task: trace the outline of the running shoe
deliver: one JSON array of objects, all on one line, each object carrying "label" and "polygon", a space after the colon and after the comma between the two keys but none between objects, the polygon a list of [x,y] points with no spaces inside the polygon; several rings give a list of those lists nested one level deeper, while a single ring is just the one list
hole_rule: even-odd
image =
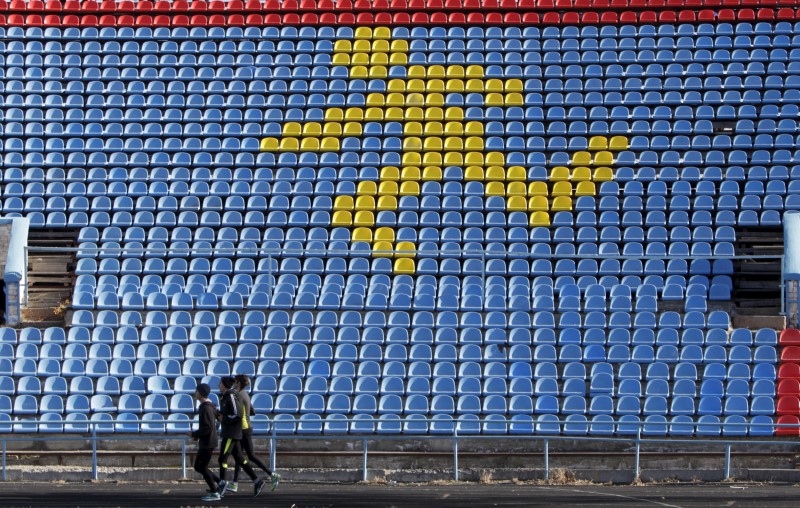
[{"label": "running shoe", "polygon": [[264,479],[258,479],[254,484],[254,497],[256,497],[260,494],[264,487],[266,483]]},{"label": "running shoe", "polygon": [[202,501],[208,502],[215,501],[219,501],[222,499],[218,492],[210,492],[201,498]]},{"label": "running shoe", "polygon": [[275,491],[281,480],[281,475],[280,475],[276,473],[272,473],[271,478],[271,491]]},{"label": "running shoe", "polygon": [[238,492],[238,483],[236,482],[227,482],[226,487],[226,491],[234,493]]},{"label": "running shoe", "polygon": [[218,488],[217,493],[221,499],[224,497],[226,491],[227,483],[225,480],[221,480],[218,485]]}]

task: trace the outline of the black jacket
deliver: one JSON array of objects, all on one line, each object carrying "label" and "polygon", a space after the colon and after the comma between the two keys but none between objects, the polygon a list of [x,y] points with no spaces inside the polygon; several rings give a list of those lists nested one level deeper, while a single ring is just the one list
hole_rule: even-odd
[{"label": "black jacket", "polygon": [[220,438],[225,439],[229,439],[242,440],[242,422],[241,403],[236,390],[231,389],[224,394],[220,396],[221,432]]},{"label": "black jacket", "polygon": [[216,409],[211,401],[207,400],[198,407],[199,423],[199,428],[192,434],[194,438],[198,440],[198,448],[203,449],[212,449],[216,448],[218,439],[217,433]]}]

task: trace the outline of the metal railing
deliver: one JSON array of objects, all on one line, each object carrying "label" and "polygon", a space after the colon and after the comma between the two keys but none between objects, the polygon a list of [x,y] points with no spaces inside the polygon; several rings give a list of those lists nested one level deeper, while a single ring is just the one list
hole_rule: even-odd
[{"label": "metal railing", "polygon": [[[732,479],[731,451],[733,446],[746,447],[758,446],[799,447],[800,442],[777,439],[754,438],[723,436],[718,438],[702,437],[669,438],[660,433],[654,433],[652,438],[644,427],[651,425],[660,425],[683,428],[693,436],[701,428],[713,427],[722,435],[722,428],[740,429],[743,433],[753,430],[795,429],[800,434],[800,424],[747,423],[669,422],[601,422],[605,425],[635,427],[636,431],[627,436],[612,436],[564,435],[566,425],[576,425],[587,428],[586,435],[591,424],[600,422],[573,422],[562,420],[550,420],[544,423],[549,426],[558,426],[558,431],[535,434],[475,434],[458,432],[458,420],[452,420],[453,432],[437,434],[414,433],[400,434],[352,433],[312,434],[286,433],[278,431],[277,427],[281,422],[272,421],[270,433],[254,431],[254,435],[265,439],[270,443],[269,464],[271,470],[277,470],[277,449],[280,441],[312,441],[317,440],[360,441],[362,446],[362,481],[368,481],[369,441],[452,440],[453,468],[453,479],[459,481],[459,442],[464,440],[541,442],[543,458],[542,468],[544,480],[550,479],[550,456],[549,443],[554,442],[589,442],[626,443],[634,445],[634,480],[639,480],[641,473],[641,447],[648,444],[667,444],[691,446],[723,446],[723,479]],[[187,434],[177,435],[155,433],[151,435],[107,435],[102,431],[98,432],[98,427],[119,424],[177,425],[189,427],[190,422],[178,422],[143,420],[60,422],[37,420],[23,420],[4,424],[63,426],[72,425],[90,428],[90,436],[70,436],[36,435],[23,437],[0,435],[0,444],[2,448],[2,468],[0,475],[2,481],[7,481],[7,466],[8,444],[16,442],[91,441],[91,480],[99,479],[98,442],[111,441],[181,441],[181,479],[187,479],[187,442],[191,439]],[[400,418],[391,422],[397,424],[408,422],[428,424],[442,420]],[[498,420],[475,419],[463,421],[473,424],[499,424]],[[343,418],[335,420],[337,424],[357,422],[364,424],[365,420]],[[535,426],[537,421],[526,422]],[[373,425],[379,422],[373,419]],[[315,421],[321,425],[324,421]]]}]

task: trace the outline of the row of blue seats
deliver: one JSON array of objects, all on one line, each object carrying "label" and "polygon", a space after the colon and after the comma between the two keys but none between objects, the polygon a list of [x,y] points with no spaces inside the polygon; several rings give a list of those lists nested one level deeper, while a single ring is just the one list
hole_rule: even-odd
[{"label": "row of blue seats", "polygon": [[[730,415],[723,418],[713,415],[702,415],[696,421],[687,415],[672,416],[668,421],[665,415],[650,415],[642,419],[635,415],[622,415],[616,421],[611,415],[596,415],[589,419],[585,416],[576,414],[567,415],[565,423],[559,423],[559,418],[551,413],[535,417],[524,414],[516,414],[507,419],[504,415],[494,414],[487,415],[463,414],[455,418],[446,414],[434,415],[430,422],[424,415],[409,415],[403,418],[395,414],[385,414],[375,418],[367,414],[355,414],[355,422],[349,423],[343,414],[329,414],[323,419],[319,414],[309,413],[296,418],[289,414],[278,414],[271,420],[263,415],[253,416],[253,429],[258,434],[268,434],[274,425],[275,433],[284,435],[301,434],[412,434],[452,435],[456,430],[459,435],[496,434],[525,435],[542,434],[576,436],[630,436],[639,433],[648,436],[690,437],[694,435],[708,437],[721,436],[773,436],[772,418],[763,414],[748,419],[740,415]],[[166,420],[159,413],[134,414],[124,412],[115,417],[108,413],[95,413],[90,416],[97,433],[187,433],[191,428],[191,422],[187,414],[170,414]],[[51,433],[85,433],[90,431],[89,416],[81,413],[68,414],[64,419],[58,413],[45,413],[41,417],[44,423],[38,424],[22,418],[0,413],[0,432],[29,434],[34,432]],[[141,416],[145,423],[137,423]]]},{"label": "row of blue seats", "polygon": [[[757,22],[682,24],[605,26],[563,27],[448,27],[396,27],[391,30],[393,39],[535,39],[564,39],[675,36],[751,35],[794,34],[800,33],[799,25],[784,21],[775,23]],[[134,27],[73,28],[9,27],[3,29],[0,35],[11,40],[40,39],[161,40],[176,39],[192,39],[196,40],[249,38],[274,40],[289,39],[319,40],[350,39],[355,38],[355,28],[346,26],[336,27],[307,27],[219,27],[165,28]]]},{"label": "row of blue seats", "polygon": [[[326,414],[503,414],[568,414],[646,415],[759,415],[773,416],[775,409],[773,398],[766,396],[755,396],[751,401],[745,396],[727,396],[724,401],[715,396],[700,396],[696,406],[694,398],[687,396],[676,396],[669,401],[663,396],[647,396],[642,403],[639,397],[625,396],[615,399],[606,395],[594,396],[588,399],[582,396],[572,395],[564,397],[560,404],[556,397],[548,395],[537,397],[534,402],[530,396],[516,395],[507,398],[501,395],[461,395],[455,400],[451,395],[435,395],[430,397],[417,393],[403,398],[394,394],[381,395],[377,401],[375,395],[361,394],[352,398],[343,394],[332,395],[326,398],[319,394],[310,394],[300,397],[291,393],[282,393],[276,396],[260,393],[252,396],[253,408],[259,414],[290,414],[303,413]],[[153,393],[145,398],[144,404],[139,395],[123,394],[115,404],[109,395],[93,395],[88,407],[84,405],[88,401],[86,396],[80,395],[69,396],[66,406],[60,395],[45,395],[39,401],[34,395],[17,395],[13,401],[7,396],[0,394],[0,407],[5,414],[30,415],[48,412],[66,413],[113,412],[117,411],[138,414],[145,412],[192,412],[194,405],[189,396],[177,398],[177,407],[170,407],[165,396]]]}]

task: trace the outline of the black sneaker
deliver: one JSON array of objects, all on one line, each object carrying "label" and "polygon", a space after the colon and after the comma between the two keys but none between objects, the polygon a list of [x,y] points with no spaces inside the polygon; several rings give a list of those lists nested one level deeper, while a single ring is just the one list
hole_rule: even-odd
[{"label": "black sneaker", "polygon": [[260,494],[264,487],[265,487],[266,483],[264,479],[259,479],[255,482],[254,487],[254,497],[256,497]]},{"label": "black sneaker", "polygon": [[225,480],[221,480],[218,485],[218,488],[217,493],[219,494],[220,498],[223,498],[225,494],[226,490],[227,483]]}]

